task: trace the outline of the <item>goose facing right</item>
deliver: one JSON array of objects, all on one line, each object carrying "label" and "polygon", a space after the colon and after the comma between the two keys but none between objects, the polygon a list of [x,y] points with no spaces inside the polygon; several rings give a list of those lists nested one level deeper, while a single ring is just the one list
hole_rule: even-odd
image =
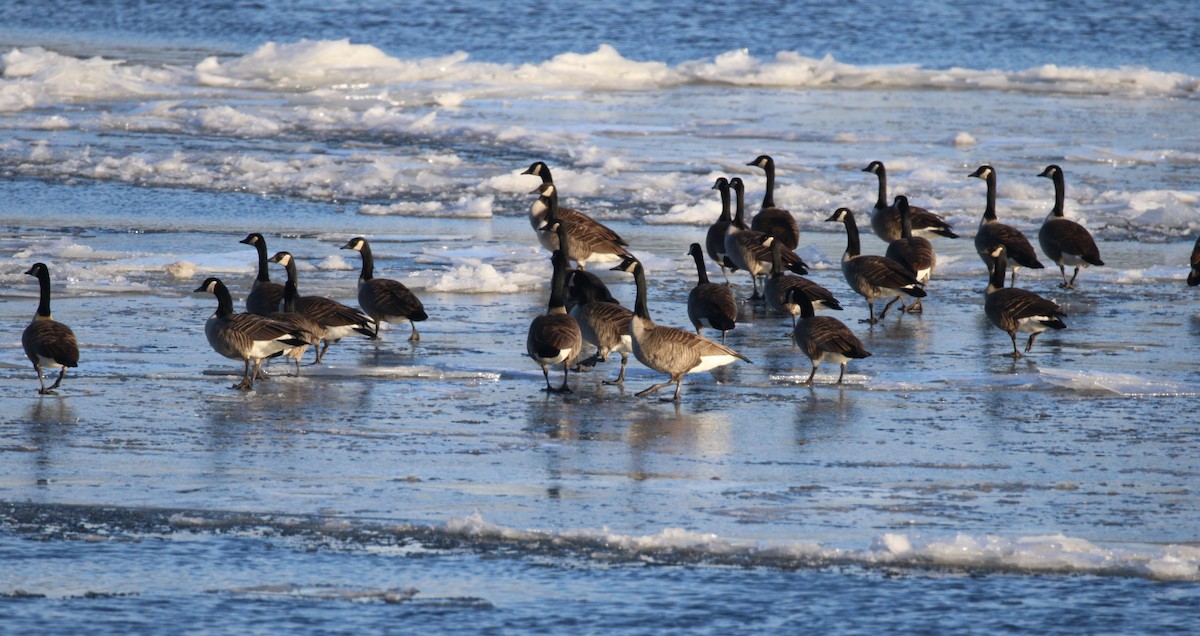
[{"label": "goose facing right", "polygon": [[800,307],[800,317],[793,330],[792,338],[795,344],[805,352],[812,364],[812,370],[805,383],[812,386],[815,374],[821,362],[826,361],[839,363],[840,369],[837,384],[842,384],[847,364],[851,359],[863,359],[871,355],[864,347],[861,341],[846,325],[836,318],[828,316],[815,316],[814,307],[802,290],[794,288],[791,292],[793,302]]},{"label": "goose facing right", "polygon": [[[914,273],[909,268],[886,256],[868,255],[861,254],[859,234],[853,214],[848,208],[839,208],[825,221],[843,223],[847,234],[847,246],[842,259],[842,271],[847,282],[852,289],[867,300],[870,318],[863,321],[873,324],[883,320],[891,306],[900,299],[901,294],[919,298],[925,297],[926,293]],[[892,297],[877,319],[872,306],[876,298]]]},{"label": "goose facing right", "polygon": [[359,252],[362,259],[362,268],[358,281],[357,296],[360,307],[374,323],[374,337],[378,337],[380,321],[398,324],[409,323],[412,330],[408,341],[416,341],[421,338],[416,326],[416,322],[425,321],[428,316],[419,298],[402,283],[394,280],[374,277],[373,255],[368,241],[362,237],[356,237],[347,242],[341,249],[351,249]]},{"label": "goose facing right", "polygon": [[[78,367],[79,353],[77,339],[70,327],[53,319],[50,307],[51,297],[50,274],[47,266],[40,262],[34,264],[25,274],[38,278],[40,291],[39,305],[34,317],[22,334],[22,345],[25,353],[37,372],[40,386],[39,395],[55,394],[55,390],[60,386],[68,367]],[[57,379],[49,388],[45,386],[43,371],[44,367],[61,369]]]},{"label": "goose facing right", "polygon": [[1038,334],[1049,329],[1066,329],[1066,324],[1060,319],[1066,315],[1057,304],[1030,291],[1013,287],[1004,288],[1006,262],[1005,247],[999,246],[990,254],[995,261],[992,266],[984,304],[985,314],[995,326],[1009,334],[1013,345],[1012,358],[1022,358],[1016,342],[1016,334],[1021,331],[1030,335],[1024,352],[1029,352]]},{"label": "goose facing right", "polygon": [[989,165],[983,165],[968,176],[986,180],[987,187],[986,204],[974,242],[978,254],[985,264],[990,266],[994,261],[992,254],[997,246],[1004,246],[1009,259],[1013,264],[1010,285],[1015,285],[1018,266],[1034,269],[1044,268],[1028,239],[1020,230],[1012,226],[999,222],[996,212],[996,181],[997,177],[995,169]]},{"label": "goose facing right", "polygon": [[[1075,280],[1081,269],[1090,265],[1103,266],[1098,248],[1090,232],[1080,224],[1064,217],[1065,189],[1065,182],[1062,169],[1056,165],[1050,165],[1038,176],[1052,179],[1055,189],[1055,204],[1047,216],[1039,232],[1038,237],[1043,253],[1058,265],[1063,278],[1062,289],[1073,289]],[[1065,265],[1074,265],[1074,274],[1068,282],[1065,273]]]},{"label": "goose facing right", "polygon": [[656,391],[675,382],[676,388],[673,398],[662,398],[666,401],[680,401],[682,379],[687,374],[710,370],[740,360],[750,362],[745,356],[725,346],[688,331],[666,326],[656,325],[648,312],[645,274],[641,263],[634,258],[628,257],[612,270],[630,272],[635,278],[637,292],[631,330],[634,355],[644,365],[656,371],[670,375],[668,380],[652,386],[637,393],[639,397]]},{"label": "goose facing right", "polygon": [[[882,240],[889,243],[901,237],[901,224],[898,210],[888,202],[887,179],[886,168],[881,161],[873,161],[862,171],[875,174],[878,178],[878,194],[876,202],[871,211],[870,219],[872,230]],[[913,235],[931,239],[940,236],[948,238],[958,238],[944,218],[923,208],[911,205],[910,209],[913,220]]]},{"label": "goose facing right", "polygon": [[231,388],[252,391],[254,379],[258,376],[263,360],[279,356],[296,347],[302,347],[308,344],[304,335],[281,322],[255,314],[234,312],[230,293],[220,279],[210,276],[194,292],[208,292],[214,294],[218,302],[217,311],[205,322],[205,335],[211,347],[224,357],[245,361],[242,380]]}]

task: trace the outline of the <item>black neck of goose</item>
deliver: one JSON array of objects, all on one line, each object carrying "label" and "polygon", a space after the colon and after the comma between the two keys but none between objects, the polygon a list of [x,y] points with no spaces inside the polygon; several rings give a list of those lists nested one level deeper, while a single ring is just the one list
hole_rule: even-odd
[{"label": "black neck of goose", "polygon": [[861,252],[861,248],[859,234],[855,219],[851,214],[847,213],[843,221],[846,229],[847,237],[847,246],[846,253],[851,256],[858,256]]},{"label": "black neck of goose", "polygon": [[901,237],[904,239],[910,239],[913,237],[912,228],[912,221],[910,208],[906,205],[898,206],[901,222]]},{"label": "black neck of goose", "polygon": [[993,259],[993,266],[989,281],[988,292],[1000,289],[1004,287],[1006,273],[1007,261],[1006,255],[1002,253],[997,257]]},{"label": "black neck of goose", "polygon": [[812,303],[805,292],[798,288],[793,288],[791,298],[792,302],[800,307],[800,318],[807,319],[815,317],[815,311]]},{"label": "black neck of goose", "polygon": [[294,258],[289,258],[285,266],[285,268],[287,275],[287,280],[297,285],[297,272]]},{"label": "black neck of goose", "polygon": [[766,178],[765,190],[761,208],[766,209],[776,207],[773,198],[773,193],[775,185],[775,169],[773,161],[767,161],[764,167]]},{"label": "black neck of goose", "polygon": [[217,315],[222,317],[234,314],[232,297],[226,286],[222,282],[218,281],[214,284],[213,292],[217,299],[218,303]]},{"label": "black neck of goose", "polygon": [[719,220],[728,224],[732,219],[731,214],[731,206],[730,189],[729,185],[727,183],[717,186],[720,194],[722,208]]},{"label": "black neck of goose", "polygon": [[986,177],[987,190],[986,199],[986,205],[983,218],[988,221],[992,221],[997,220],[996,209],[996,178],[994,170],[990,170]]},{"label": "black neck of goose", "polygon": [[1055,204],[1051,214],[1056,217],[1064,217],[1065,193],[1065,182],[1063,174],[1060,170],[1055,170],[1052,175],[1052,179],[1054,183],[1055,191]]},{"label": "black neck of goose", "polygon": [[39,305],[37,311],[37,316],[47,317],[51,317],[51,293],[49,272],[45,269],[40,269],[36,276],[39,280],[40,296]]},{"label": "black neck of goose", "polygon": [[566,259],[562,257],[561,252],[552,256],[553,270],[551,284],[551,291],[548,308],[551,313],[565,311],[565,290],[567,273],[566,268]]},{"label": "black neck of goose", "polygon": [[784,271],[782,255],[782,243],[777,239],[772,241],[771,249],[772,265],[770,275],[772,278],[783,275]]},{"label": "black neck of goose", "polygon": [[258,270],[256,278],[257,282],[270,282],[268,263],[267,249],[264,241],[260,240],[254,243],[258,256]]},{"label": "black neck of goose", "polygon": [[564,260],[569,264],[572,259],[570,254],[568,244],[569,246],[568,234],[565,225],[559,221],[557,224],[556,235],[558,240],[559,248],[562,253]]},{"label": "black neck of goose", "polygon": [[635,280],[636,292],[634,311],[635,315],[645,320],[651,320],[647,305],[647,298],[646,281],[643,267],[640,262],[635,265],[633,275]]},{"label": "black neck of goose", "polygon": [[360,275],[360,280],[371,280],[373,277],[373,256],[369,244],[364,241],[359,251],[362,259],[362,267]]},{"label": "black neck of goose", "polygon": [[297,288],[294,280],[289,279],[285,284],[284,288],[283,305],[283,312],[293,313],[296,312],[295,304],[297,296]]},{"label": "black neck of goose", "polygon": [[746,229],[746,225],[744,219],[744,187],[740,186],[731,186],[735,195],[735,215],[731,223],[741,229]]},{"label": "black neck of goose", "polygon": [[539,175],[541,178],[543,184],[549,184],[553,183],[553,181],[550,169],[543,163],[539,166]]},{"label": "black neck of goose", "polygon": [[709,282],[703,258],[703,251],[699,249],[691,251],[697,270],[698,284],[708,284]]},{"label": "black neck of goose", "polygon": [[885,208],[888,206],[887,191],[887,181],[886,170],[881,164],[876,170],[876,174],[878,178],[878,189],[877,202],[875,207],[880,208]]}]

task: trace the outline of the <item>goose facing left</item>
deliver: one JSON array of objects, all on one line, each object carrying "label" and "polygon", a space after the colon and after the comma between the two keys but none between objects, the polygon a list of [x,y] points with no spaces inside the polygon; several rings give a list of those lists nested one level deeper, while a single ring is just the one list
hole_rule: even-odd
[{"label": "goose facing left", "polygon": [[285,290],[283,285],[270,281],[266,241],[261,233],[251,233],[239,242],[255,247],[257,254],[257,275],[245,300],[247,312],[267,316],[280,310]]},{"label": "goose facing left", "polygon": [[[38,278],[40,289],[40,302],[34,317],[22,334],[22,343],[24,351],[37,372],[40,386],[39,394],[54,394],[64,378],[68,367],[77,367],[79,359],[78,343],[73,332],[66,324],[56,321],[52,318],[50,306],[50,274],[47,266],[40,262],[34,264],[25,274]],[[50,387],[46,387],[44,381],[43,368],[61,368],[57,379]]]},{"label": "goose facing left", "polygon": [[1066,329],[1066,324],[1060,319],[1066,315],[1057,304],[1030,291],[1013,287],[1004,288],[1006,261],[1006,249],[999,245],[991,254],[994,260],[985,297],[985,314],[995,326],[1009,334],[1013,345],[1012,358],[1023,357],[1017,346],[1016,333],[1021,332],[1030,334],[1025,351],[1030,352],[1035,339],[1040,333],[1049,329]]},{"label": "goose facing left", "polygon": [[[555,250],[551,257],[553,268],[551,280],[551,291],[547,312],[534,318],[528,329],[526,347],[528,356],[538,364],[543,371],[547,392],[571,392],[568,383],[570,365],[579,355],[583,342],[581,331],[576,319],[567,313],[565,305],[565,285],[567,262],[561,250]],[[560,387],[554,388],[549,381],[549,367],[561,363],[563,368],[563,381]]]},{"label": "goose facing left", "polygon": [[634,276],[637,290],[631,331],[634,355],[644,365],[656,371],[670,375],[668,380],[652,386],[637,393],[639,397],[659,390],[672,383],[677,384],[673,398],[662,398],[666,400],[680,401],[682,379],[685,375],[709,370],[741,360],[750,362],[745,356],[725,346],[688,331],[666,326],[656,325],[648,313],[646,282],[643,266],[636,258],[628,257],[612,270],[629,272]]},{"label": "goose facing left", "polygon": [[205,335],[211,347],[222,356],[243,361],[245,365],[242,380],[231,388],[245,390],[252,390],[254,379],[258,376],[263,360],[280,356],[294,348],[307,346],[308,342],[305,334],[295,330],[288,324],[251,313],[235,313],[229,291],[220,279],[210,276],[194,292],[206,292],[214,294],[218,302],[217,311],[205,322]]},{"label": "goose facing left", "polygon": [[821,362],[826,361],[838,363],[840,368],[837,384],[842,383],[848,362],[853,359],[862,359],[870,356],[859,339],[846,325],[836,318],[828,316],[816,316],[812,303],[802,289],[794,288],[791,292],[791,300],[800,307],[800,317],[793,330],[792,338],[797,347],[801,348],[811,361],[812,369],[805,383],[812,386],[815,374]]},{"label": "goose facing left", "polygon": [[362,267],[358,281],[357,296],[360,307],[374,323],[374,337],[378,336],[380,321],[396,324],[409,323],[412,330],[408,341],[416,341],[421,339],[415,323],[426,320],[428,316],[419,298],[403,284],[394,280],[374,277],[374,263],[371,248],[367,240],[362,237],[355,237],[340,249],[350,249],[359,252],[362,260]]},{"label": "goose facing left", "polygon": [[[844,223],[847,237],[847,247],[843,255],[841,266],[846,281],[853,290],[867,300],[870,318],[863,321],[873,324],[883,320],[891,306],[900,299],[901,294],[919,298],[927,296],[913,271],[893,259],[883,256],[861,254],[859,233],[853,213],[848,208],[839,208],[825,221]],[[872,305],[877,298],[892,297],[877,318]]]},{"label": "goose facing left", "polygon": [[[371,327],[370,319],[359,311],[335,300],[318,296],[302,296],[297,294],[295,301],[296,311],[316,322],[325,331],[321,336],[322,346],[317,349],[316,365],[322,361],[329,346],[345,337],[357,333],[373,339],[375,331]],[[283,251],[277,253],[269,260],[285,267],[288,280],[297,283],[297,270],[294,257],[288,252]]]},{"label": "goose facing left", "polygon": [[724,344],[727,332],[735,328],[738,310],[737,302],[728,286],[709,281],[704,260],[704,253],[699,243],[691,243],[688,255],[693,257],[697,270],[698,283],[690,290],[687,301],[687,313],[698,335],[704,326],[721,331],[721,343]]},{"label": "goose facing left", "polygon": [[1034,269],[1044,268],[1028,239],[1020,230],[1012,226],[999,222],[996,212],[997,177],[995,169],[989,165],[983,165],[968,176],[985,180],[987,186],[986,203],[974,242],[977,252],[986,265],[990,265],[995,261],[992,252],[999,246],[1004,246],[1009,260],[1012,265],[1012,277],[1009,285],[1015,285],[1018,266]]},{"label": "goose facing left", "polygon": [[542,231],[549,223],[546,215],[553,214],[559,222],[564,222],[571,237],[576,244],[571,257],[583,269],[589,260],[618,260],[626,255],[627,242],[614,231],[586,214],[575,209],[559,206],[558,189],[554,182],[549,168],[544,162],[536,161],[523,174],[541,177],[542,185],[533,191],[541,196],[530,205],[529,220],[541,245],[551,252],[559,247],[557,234]]},{"label": "goose facing left", "polygon": [[[1090,265],[1104,266],[1099,250],[1090,232],[1080,224],[1064,217],[1065,191],[1065,183],[1062,169],[1056,165],[1050,165],[1038,176],[1052,179],[1055,189],[1055,203],[1039,231],[1038,237],[1043,253],[1060,267],[1063,283],[1059,286],[1065,289],[1073,289],[1075,280],[1081,269]],[[1065,265],[1074,265],[1074,273],[1068,282],[1065,275]]]}]

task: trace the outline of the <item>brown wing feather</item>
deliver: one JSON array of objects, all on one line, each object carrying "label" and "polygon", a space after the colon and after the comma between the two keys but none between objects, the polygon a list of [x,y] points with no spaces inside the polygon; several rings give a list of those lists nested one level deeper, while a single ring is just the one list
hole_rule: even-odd
[{"label": "brown wing feather", "polygon": [[531,357],[552,358],[558,356],[561,350],[572,350],[566,362],[568,363],[576,358],[582,345],[582,337],[578,324],[574,318],[566,314],[548,314],[535,317],[530,326],[527,337],[527,352]]},{"label": "brown wing feather", "polygon": [[360,326],[359,327],[369,328],[369,321],[363,313],[339,302],[327,298],[316,296],[307,296],[296,299],[296,310],[324,327]]},{"label": "brown wing feather", "polygon": [[789,249],[794,250],[798,247],[799,237],[799,228],[794,216],[787,210],[776,207],[770,207],[762,210],[755,215],[751,223],[751,229],[760,232],[773,236]]},{"label": "brown wing feather", "polygon": [[65,324],[49,319],[38,318],[31,322],[24,331],[22,339],[24,349],[28,357],[36,364],[39,357],[52,359],[58,364],[68,367],[77,367],[79,358],[79,352],[77,340],[72,330]]},{"label": "brown wing feather", "polygon": [[1053,243],[1059,252],[1075,255],[1094,265],[1103,265],[1098,248],[1090,232],[1077,222],[1063,218],[1051,218],[1043,226],[1043,232],[1047,232],[1047,239]]},{"label": "brown wing feather", "polygon": [[365,282],[364,287],[369,303],[368,314],[376,314],[372,317],[393,316],[404,316],[417,321],[424,320],[427,316],[419,299],[413,292],[400,282],[389,279],[376,279]]}]

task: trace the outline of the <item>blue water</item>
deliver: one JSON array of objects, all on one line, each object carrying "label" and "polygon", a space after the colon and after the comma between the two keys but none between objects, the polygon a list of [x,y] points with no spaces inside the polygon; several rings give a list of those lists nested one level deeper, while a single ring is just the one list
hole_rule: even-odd
[{"label": "blue water", "polygon": [[[1200,3],[975,3],[606,3],[74,2],[14,0],[0,4],[0,52],[19,51],[0,83],[0,633],[221,633],[779,633],[1195,633],[1200,572],[1200,450],[1193,417],[1200,322],[1183,276],[1200,220]],[[549,397],[522,347],[529,319],[544,309],[547,263],[526,222],[532,182],[518,174],[534,159],[551,162],[567,199],[619,230],[651,270],[651,311],[661,323],[682,326],[695,270],[684,254],[712,217],[714,176],[742,176],[756,205],[763,175],[744,164],[765,151],[777,156],[779,192],[802,226],[801,254],[847,309],[839,314],[874,354],[851,365],[844,388],[826,363],[813,389],[800,386],[810,367],[783,337],[789,321],[745,302],[730,343],[754,361],[687,378],[680,406],[632,396],[661,377],[632,361],[625,389],[603,386],[616,361],[573,376],[574,395]],[[378,343],[347,339],[330,350],[328,365],[263,383],[250,395],[227,389],[241,365],[214,355],[201,334],[213,298],[190,293],[207,274],[227,279],[239,305],[252,271],[252,251],[236,242],[252,230],[299,257],[304,289],[352,303],[358,257],[337,248],[353,235],[370,236],[381,271],[412,284],[431,311],[416,345],[397,327]],[[1069,330],[1040,337],[1032,355],[1016,363],[979,308],[985,273],[970,241],[982,207],[983,183],[966,176],[983,162],[999,169],[1001,217],[1033,237],[1053,198],[1041,168],[1059,162],[1068,172],[1068,211],[1094,232],[1109,266],[1085,270],[1075,292],[1057,290],[1058,268],[1021,272],[1021,282],[1067,307]],[[940,260],[924,313],[865,327],[866,304],[846,288],[837,266],[846,236],[824,220],[834,208],[873,203],[876,182],[860,170],[873,158],[889,162],[893,187],[952,220],[963,239],[936,242]],[[79,333],[85,356],[58,396],[40,398],[18,340],[37,300],[25,268],[46,260],[55,274],[55,314]],[[631,282],[601,266],[596,269],[628,305]],[[90,58],[126,61],[111,72]]]}]

